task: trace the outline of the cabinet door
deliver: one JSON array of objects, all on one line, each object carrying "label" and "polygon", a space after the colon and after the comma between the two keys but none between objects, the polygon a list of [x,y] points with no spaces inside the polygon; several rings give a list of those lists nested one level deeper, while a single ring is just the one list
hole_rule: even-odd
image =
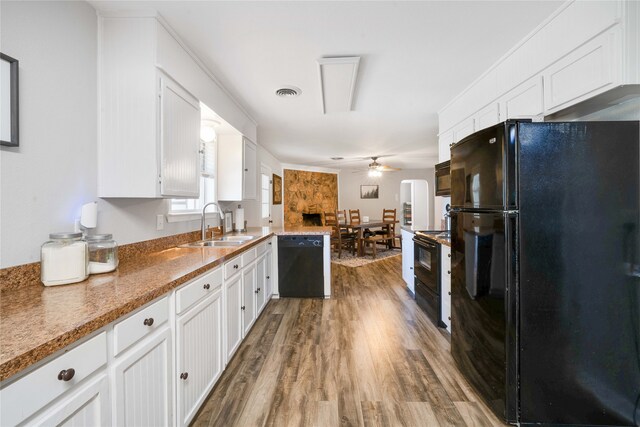
[{"label": "cabinet door", "polygon": [[543,91],[542,76],[537,76],[526,81],[510,91],[501,98],[501,121],[510,119],[523,118],[532,118],[543,114],[544,107],[543,104]]},{"label": "cabinet door", "polygon": [[242,339],[242,312],[241,308],[242,304],[242,274],[237,274],[225,284],[225,289],[226,311],[225,315],[226,319],[225,350],[226,354],[225,363],[229,361],[237,349]]},{"label": "cabinet door", "polygon": [[242,316],[243,338],[247,335],[255,320],[256,316],[256,264],[251,264],[242,271],[243,280],[242,281]]},{"label": "cabinet door", "polygon": [[415,293],[414,286],[415,283],[413,267],[414,259],[414,249],[413,234],[405,230],[401,230],[402,242],[402,275],[405,282],[412,293]]},{"label": "cabinet door", "polygon": [[195,198],[199,197],[200,168],[199,155],[200,105],[189,93],[168,77],[164,75],[160,77],[161,86],[160,121],[161,175],[160,179],[162,196],[169,197],[188,197]]},{"label": "cabinet door", "polygon": [[471,117],[466,119],[458,124],[453,128],[453,134],[454,142],[458,142],[467,136],[472,134],[475,130],[475,117]]},{"label": "cabinet door", "polygon": [[621,28],[617,25],[567,55],[543,71],[545,115],[551,113],[574,104],[611,88],[620,83],[622,70],[621,61],[615,61],[621,56],[619,39]]},{"label": "cabinet door", "polygon": [[438,154],[439,162],[443,162],[449,160],[450,160],[450,146],[454,141],[453,129],[449,131],[444,133],[439,136],[439,149]]},{"label": "cabinet door", "polygon": [[177,387],[177,399],[178,425],[188,425],[222,372],[223,366],[222,317],[222,289],[219,290],[179,317],[176,324],[177,340],[177,371],[176,375]]},{"label": "cabinet door", "polygon": [[172,405],[172,384],[171,369],[172,363],[171,332],[168,327],[152,336],[144,339],[117,360],[112,369],[112,379],[114,395],[115,425],[122,426],[157,426],[173,424]]},{"label": "cabinet door", "polygon": [[78,388],[78,390],[67,396],[57,403],[50,409],[45,411],[35,419],[28,423],[32,425],[45,426],[66,426],[70,427],[95,426],[104,426],[111,425],[111,417],[109,401],[108,380],[106,374],[101,374],[87,384]]},{"label": "cabinet door", "polygon": [[446,325],[446,330],[451,334],[451,248],[445,245],[441,245],[441,322]]},{"label": "cabinet door", "polygon": [[475,121],[474,132],[483,129],[487,128],[499,123],[500,122],[499,105],[498,101],[490,104],[478,112],[475,117]]},{"label": "cabinet door", "polygon": [[245,138],[243,142],[244,147],[243,168],[244,168],[243,185],[243,198],[254,200],[256,199],[257,173],[256,169],[257,163],[257,159],[256,146]]},{"label": "cabinet door", "polygon": [[[273,253],[272,246],[269,246],[265,256],[265,305],[271,298],[273,291]],[[268,243],[271,245],[271,242]]]},{"label": "cabinet door", "polygon": [[266,256],[261,256],[263,257],[259,258],[256,264],[256,310],[256,317],[261,313],[267,301],[266,296],[266,260]]}]

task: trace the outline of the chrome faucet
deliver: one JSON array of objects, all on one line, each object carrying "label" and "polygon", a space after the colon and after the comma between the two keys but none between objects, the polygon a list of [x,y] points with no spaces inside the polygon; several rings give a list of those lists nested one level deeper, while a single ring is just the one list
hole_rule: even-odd
[{"label": "chrome faucet", "polygon": [[215,202],[209,202],[203,206],[202,212],[201,223],[201,240],[205,240],[206,239],[205,216],[206,208],[211,205],[215,205],[217,207],[219,215],[220,215],[220,226],[224,228],[224,215],[222,212],[222,210],[219,205]]}]

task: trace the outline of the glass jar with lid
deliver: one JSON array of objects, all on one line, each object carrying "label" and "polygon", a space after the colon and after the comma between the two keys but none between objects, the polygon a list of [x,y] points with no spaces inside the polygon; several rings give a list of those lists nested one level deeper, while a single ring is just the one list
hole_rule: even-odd
[{"label": "glass jar with lid", "polygon": [[67,284],[79,282],[85,280],[88,276],[89,255],[87,242],[82,239],[82,233],[70,232],[63,232],[59,233],[53,233],[49,235],[50,240],[44,243],[41,248],[41,280],[45,286],[51,286]]},{"label": "glass jar with lid", "polygon": [[89,254],[89,274],[99,274],[114,271],[118,265],[118,245],[113,239],[111,234],[97,234],[93,235],[87,235],[85,238],[88,244]]}]

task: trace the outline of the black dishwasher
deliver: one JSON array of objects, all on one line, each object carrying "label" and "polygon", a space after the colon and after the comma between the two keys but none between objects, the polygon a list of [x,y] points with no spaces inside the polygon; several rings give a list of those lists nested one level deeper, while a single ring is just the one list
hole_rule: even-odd
[{"label": "black dishwasher", "polygon": [[323,249],[323,235],[286,235],[278,237],[278,279],[280,297],[324,297]]}]

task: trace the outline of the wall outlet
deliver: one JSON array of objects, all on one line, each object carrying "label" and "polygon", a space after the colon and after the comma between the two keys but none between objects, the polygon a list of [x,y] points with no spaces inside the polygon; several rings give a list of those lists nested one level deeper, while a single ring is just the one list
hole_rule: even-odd
[{"label": "wall outlet", "polygon": [[163,230],[164,226],[164,215],[160,214],[159,213],[156,217],[156,230],[158,231]]}]

